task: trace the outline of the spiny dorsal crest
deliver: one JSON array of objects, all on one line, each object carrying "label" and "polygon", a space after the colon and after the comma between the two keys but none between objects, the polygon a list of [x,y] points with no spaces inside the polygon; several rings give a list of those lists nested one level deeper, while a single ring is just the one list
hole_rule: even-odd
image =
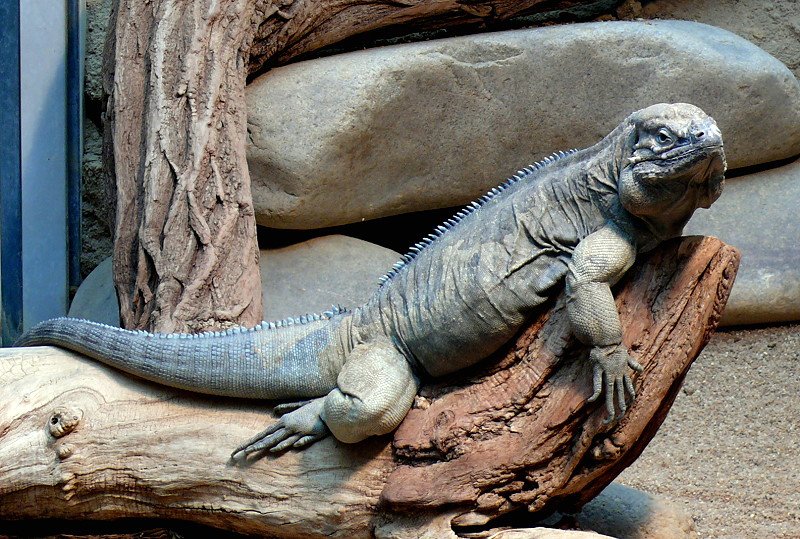
[{"label": "spiny dorsal crest", "polygon": [[334,304],[331,308],[321,313],[312,313],[295,317],[291,317],[276,321],[264,321],[257,325],[251,328],[247,328],[240,326],[234,327],[223,331],[192,334],[167,334],[168,337],[189,338],[200,338],[210,336],[216,337],[236,334],[249,333],[265,330],[276,329],[289,326],[306,324],[311,322],[330,319],[337,315],[349,313],[349,309]]},{"label": "spiny dorsal crest", "polygon": [[59,322],[64,321],[68,323],[73,320],[101,328],[108,331],[117,331],[130,333],[144,337],[175,339],[193,339],[213,337],[221,337],[233,335],[250,333],[258,331],[267,330],[331,319],[337,315],[349,313],[348,309],[334,304],[331,308],[321,313],[308,314],[297,317],[292,317],[276,321],[264,321],[251,328],[239,326],[220,331],[197,333],[153,333],[142,330],[127,330],[101,323],[83,319],[69,318],[54,319],[53,322]]},{"label": "spiny dorsal crest", "polygon": [[405,267],[417,257],[420,252],[461,222],[467,216],[471,214],[521,180],[528,177],[552,163],[578,151],[576,148],[566,151],[556,152],[533,164],[521,169],[498,186],[491,189],[484,195],[461,210],[457,212],[454,216],[435,228],[433,232],[424,237],[421,241],[410,247],[408,252],[402,256],[401,260],[395,263],[390,270],[379,279],[379,286],[386,284]]}]

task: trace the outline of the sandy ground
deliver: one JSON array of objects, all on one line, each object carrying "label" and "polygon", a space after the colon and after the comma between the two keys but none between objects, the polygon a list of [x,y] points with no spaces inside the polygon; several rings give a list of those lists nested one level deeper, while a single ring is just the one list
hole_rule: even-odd
[{"label": "sandy ground", "polygon": [[664,497],[683,507],[694,518],[700,538],[800,538],[800,324],[776,327],[719,331],[689,371],[683,388],[661,429],[638,460],[618,478],[621,483]]}]

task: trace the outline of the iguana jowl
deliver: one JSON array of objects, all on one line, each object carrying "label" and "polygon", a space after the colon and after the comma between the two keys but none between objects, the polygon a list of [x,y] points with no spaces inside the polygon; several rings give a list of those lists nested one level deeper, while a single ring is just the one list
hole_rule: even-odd
[{"label": "iguana jowl", "polygon": [[626,411],[626,393],[635,396],[628,369],[641,370],[622,344],[620,322],[610,287],[632,266],[637,252],[648,250],[664,239],[679,235],[696,208],[709,206],[720,196],[726,167],[721,136],[714,120],[690,104],[658,104],[633,113],[599,143],[587,149],[558,154],[522,171],[461,212],[416,246],[384,278],[369,301],[351,312],[336,310],[295,320],[263,324],[255,328],[195,335],[171,335],[122,330],[91,322],[66,318],[45,321],[20,338],[19,345],[53,344],[81,352],[111,366],[161,384],[206,394],[265,399],[313,399],[279,407],[285,414],[277,422],[235,450],[234,454],[302,447],[327,435],[329,429],[342,442],[353,442],[394,430],[408,412],[423,376],[442,377],[485,358],[514,336],[538,305],[566,284],[568,316],[575,336],[589,347],[594,370],[592,402],[604,392],[610,420]]}]

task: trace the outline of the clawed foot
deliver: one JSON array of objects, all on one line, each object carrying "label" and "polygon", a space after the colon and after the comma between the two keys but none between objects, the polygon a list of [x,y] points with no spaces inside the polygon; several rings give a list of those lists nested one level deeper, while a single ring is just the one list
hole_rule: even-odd
[{"label": "clawed foot", "polygon": [[292,448],[302,448],[327,436],[330,432],[320,417],[324,399],[320,398],[315,400],[282,404],[275,407],[274,411],[282,416],[278,421],[242,444],[233,451],[230,458],[235,459],[240,453],[246,458],[249,454],[264,450],[276,453]]},{"label": "clawed foot", "polygon": [[[643,367],[631,357],[622,345],[615,345],[606,347],[594,347],[590,352],[590,360],[593,365],[593,386],[594,392],[587,402],[593,402],[597,400],[602,392],[605,391],[605,403],[609,417],[603,422],[608,424],[624,416],[627,410],[626,393],[630,395],[632,400],[637,396],[627,367],[642,373]],[[616,415],[615,403],[619,408],[619,416]]]}]

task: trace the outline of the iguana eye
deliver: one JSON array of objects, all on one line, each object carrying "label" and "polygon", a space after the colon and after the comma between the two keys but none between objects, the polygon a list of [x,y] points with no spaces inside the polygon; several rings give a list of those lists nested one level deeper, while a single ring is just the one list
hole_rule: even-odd
[{"label": "iguana eye", "polygon": [[673,136],[671,132],[666,128],[662,128],[657,132],[656,136],[656,140],[660,145],[664,145],[669,143],[673,141]]}]

